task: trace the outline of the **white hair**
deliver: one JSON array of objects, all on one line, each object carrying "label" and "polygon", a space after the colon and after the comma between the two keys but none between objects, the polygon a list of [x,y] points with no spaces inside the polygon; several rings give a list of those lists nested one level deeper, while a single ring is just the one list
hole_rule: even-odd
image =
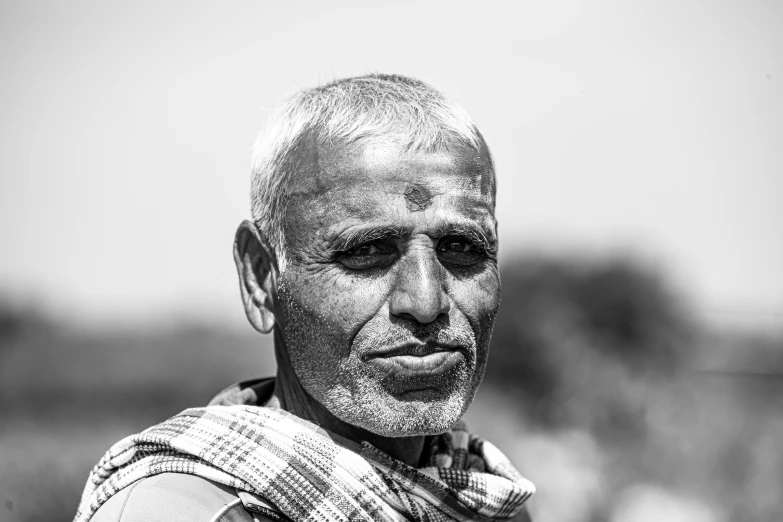
[{"label": "white hair", "polygon": [[251,212],[254,221],[274,251],[281,274],[285,269],[286,262],[284,226],[289,176],[306,174],[307,165],[302,164],[298,152],[304,138],[314,139],[317,144],[350,143],[393,135],[407,141],[408,150],[439,150],[454,144],[465,145],[479,152],[484,150],[492,169],[492,160],[485,142],[477,126],[461,107],[430,86],[418,80],[400,75],[372,74],[335,81],[320,87],[299,91],[274,113],[265,130],[260,133],[252,150]]}]

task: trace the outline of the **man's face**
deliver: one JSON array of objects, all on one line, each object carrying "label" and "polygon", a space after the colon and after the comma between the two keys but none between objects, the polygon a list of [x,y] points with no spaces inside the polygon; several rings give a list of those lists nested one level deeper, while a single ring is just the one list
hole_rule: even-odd
[{"label": "man's face", "polygon": [[457,144],[439,152],[406,151],[392,138],[352,145],[312,146],[302,153],[309,172],[292,181],[286,217],[287,269],[281,276],[278,291],[285,343],[294,371],[306,391],[340,420],[383,436],[405,436],[440,433],[448,429],[466,411],[483,376],[494,318],[500,301],[500,283],[496,259],[497,245],[493,195],[494,179],[487,156]]}]

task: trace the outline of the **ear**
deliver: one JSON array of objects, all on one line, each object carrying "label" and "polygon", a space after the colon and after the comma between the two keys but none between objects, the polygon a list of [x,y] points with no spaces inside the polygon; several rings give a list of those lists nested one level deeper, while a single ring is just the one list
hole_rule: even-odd
[{"label": "ear", "polygon": [[271,333],[276,321],[277,307],[277,287],[278,269],[275,254],[254,223],[245,219],[238,227],[235,238],[233,251],[239,279],[241,296],[247,317],[252,326],[261,333]]}]

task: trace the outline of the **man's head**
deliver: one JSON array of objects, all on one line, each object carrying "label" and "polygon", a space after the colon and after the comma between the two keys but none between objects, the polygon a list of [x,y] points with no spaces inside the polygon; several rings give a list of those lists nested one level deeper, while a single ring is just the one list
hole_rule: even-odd
[{"label": "man's head", "polygon": [[247,317],[259,331],[270,332],[276,324],[286,361],[307,393],[340,420],[386,437],[439,433],[449,428],[467,409],[483,375],[493,322],[501,296],[496,259],[495,182],[491,156],[478,129],[462,109],[422,82],[399,76],[372,75],[339,81],[300,93],[285,105],[254,150],[252,201],[254,223],[244,222],[238,231],[235,252]]}]

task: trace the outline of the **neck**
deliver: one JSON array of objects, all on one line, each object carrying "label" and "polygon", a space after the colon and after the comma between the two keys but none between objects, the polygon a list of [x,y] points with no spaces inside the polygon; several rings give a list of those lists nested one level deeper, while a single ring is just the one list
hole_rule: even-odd
[{"label": "neck", "polygon": [[281,333],[275,326],[275,351],[278,367],[274,392],[269,404],[280,408],[336,434],[357,442],[367,442],[392,457],[412,467],[419,467],[426,436],[398,437],[385,437],[345,422],[335,416],[309,394],[303,387],[296,376],[290,363]]}]

